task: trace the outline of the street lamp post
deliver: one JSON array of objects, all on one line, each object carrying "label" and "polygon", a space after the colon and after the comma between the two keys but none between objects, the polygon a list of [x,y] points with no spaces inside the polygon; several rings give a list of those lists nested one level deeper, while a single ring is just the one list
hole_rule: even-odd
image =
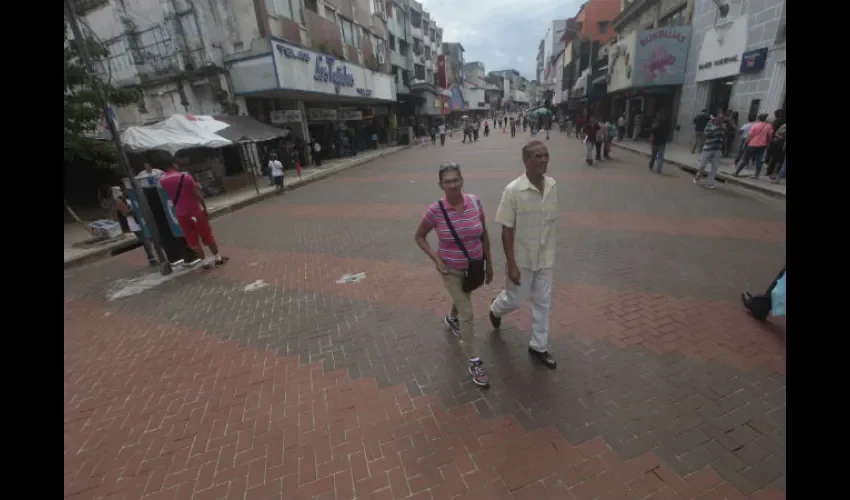
[{"label": "street lamp post", "polygon": [[117,151],[119,162],[123,168],[135,192],[141,208],[144,222],[148,225],[156,253],[161,265],[161,274],[167,275],[172,273],[172,269],[167,257],[163,251],[155,220],[147,199],[137,181],[127,158],[116,126],[111,117],[109,106],[100,81],[95,75],[94,65],[88,53],[84,37],[81,31],[72,0],[65,0],[65,7],[68,18],[81,59],[89,76],[92,88],[104,114],[106,123]]}]

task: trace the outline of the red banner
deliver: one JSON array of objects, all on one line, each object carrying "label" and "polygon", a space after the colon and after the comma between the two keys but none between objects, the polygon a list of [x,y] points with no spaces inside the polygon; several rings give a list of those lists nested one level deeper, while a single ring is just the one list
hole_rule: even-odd
[{"label": "red banner", "polygon": [[437,61],[438,81],[439,87],[444,89],[447,88],[446,62],[446,55],[440,55],[437,57]]}]

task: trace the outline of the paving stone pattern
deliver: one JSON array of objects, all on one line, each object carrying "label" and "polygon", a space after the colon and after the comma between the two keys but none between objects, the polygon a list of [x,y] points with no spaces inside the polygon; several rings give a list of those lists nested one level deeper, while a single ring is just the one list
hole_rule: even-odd
[{"label": "paving stone pattern", "polygon": [[[452,140],[445,149],[416,148],[215,220],[214,229],[231,263],[210,273],[193,272],[131,297],[110,301],[107,295],[124,280],[149,272],[139,251],[65,273],[65,498],[257,498],[416,498],[785,498],[785,324],[780,319],[759,325],[742,312],[735,293],[764,287],[784,260],[784,208],[735,190],[703,191],[682,177],[649,175],[644,166],[612,161],[592,170],[582,166],[580,143],[554,138],[550,171],[559,181],[561,213],[550,348],[560,363],[554,372],[532,363],[525,351],[531,314],[527,305],[506,319],[500,332],[492,332],[486,321],[487,304],[498,289],[496,282],[475,294],[476,334],[493,386],[483,391],[469,381],[460,349],[439,323],[449,304],[435,271],[413,246],[412,232],[426,204],[439,196],[433,164],[453,158],[463,162],[468,190],[480,195],[493,214],[503,185],[519,170],[505,159],[519,156],[520,140],[495,136],[468,146]],[[368,278],[356,284],[336,284],[343,273],[365,272]],[[269,285],[250,292],[243,288],[258,279]],[[498,248],[498,227],[494,225],[493,248]]]}]

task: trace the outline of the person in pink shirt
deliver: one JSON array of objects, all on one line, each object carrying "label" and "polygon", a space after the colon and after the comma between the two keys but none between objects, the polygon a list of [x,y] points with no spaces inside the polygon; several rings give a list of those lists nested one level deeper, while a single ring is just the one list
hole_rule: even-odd
[{"label": "person in pink shirt", "polygon": [[[477,354],[475,344],[471,292],[465,291],[463,286],[466,273],[470,266],[470,261],[485,261],[485,283],[489,284],[493,278],[492,260],[483,207],[477,196],[463,193],[463,180],[458,163],[445,163],[439,168],[439,184],[446,196],[429,206],[415,233],[415,242],[433,261],[453,302],[451,313],[444,318],[445,324],[456,337],[462,336],[463,344],[469,360],[468,370],[474,383],[480,386],[489,386],[489,379]],[[433,230],[437,233],[438,247],[436,253],[427,241],[427,235]]]},{"label": "person in pink shirt", "polygon": [[760,114],[756,123],[750,128],[747,145],[744,155],[737,165],[734,175],[737,177],[752,158],[755,158],[756,170],[754,178],[758,180],[762,166],[764,153],[771,142],[774,132],[771,124],[767,122],[768,114]]},{"label": "person in pink shirt", "polygon": [[[191,175],[179,171],[179,165],[173,160],[166,173],[159,180],[161,186],[166,191],[174,206],[175,214],[182,230],[187,244],[193,251],[198,258],[193,264],[202,261],[204,270],[209,270],[216,266],[224,265],[229,259],[220,255],[218,246],[209,223],[208,213],[201,189]],[[206,257],[201,243],[208,246],[213,255],[210,259]]]}]

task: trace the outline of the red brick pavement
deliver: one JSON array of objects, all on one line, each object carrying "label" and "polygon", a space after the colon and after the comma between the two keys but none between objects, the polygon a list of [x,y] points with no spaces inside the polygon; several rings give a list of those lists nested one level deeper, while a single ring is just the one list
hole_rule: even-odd
[{"label": "red brick pavement", "polygon": [[[622,348],[638,344],[655,353],[677,352],[696,360],[718,359],[743,369],[763,367],[785,375],[785,346],[784,319],[761,325],[742,313],[740,304],[586,285],[556,285],[552,292],[554,306],[551,313],[552,335],[573,334],[585,341],[605,339]],[[444,315],[446,306],[445,291],[431,266],[406,263],[268,250],[251,250],[231,246],[228,250],[233,259],[227,266],[217,270],[216,277],[251,283],[259,279],[284,288],[335,294],[351,299],[433,311]],[[500,286],[495,282],[474,295],[475,317],[486,318],[488,303]],[[530,323],[530,309],[527,304],[504,321],[523,328]],[[343,274],[364,271],[368,278],[354,286],[335,283]],[[322,265],[310,265],[318,259]]]},{"label": "red brick pavement", "polygon": [[[599,438],[572,447],[553,426],[527,434],[512,416],[483,421],[472,404],[447,411],[435,396],[410,398],[403,385],[379,389],[373,377],[352,381],[345,371],[324,372],[318,363],[300,365],[296,357],[280,357],[170,324],[157,324],[144,317],[114,312],[93,303],[65,299],[65,497],[71,499],[338,499],[425,499],[666,498],[734,499],[743,497],[708,467],[680,478],[651,453],[624,462]],[[751,495],[755,499],[785,498],[783,492],[771,487]]]},{"label": "red brick pavement", "polygon": [[[599,229],[628,232],[649,233],[688,236],[724,238],[771,242],[785,242],[786,223],[777,221],[703,217],[688,217],[666,216],[613,212],[586,212],[561,210],[559,217],[559,225],[566,228],[571,227]],[[321,218],[335,218],[343,214],[347,217],[369,219],[405,219],[421,217],[424,212],[422,204],[377,204],[272,205],[266,205],[255,209],[258,214],[298,218],[312,217]],[[494,214],[495,206],[489,213]]]}]

